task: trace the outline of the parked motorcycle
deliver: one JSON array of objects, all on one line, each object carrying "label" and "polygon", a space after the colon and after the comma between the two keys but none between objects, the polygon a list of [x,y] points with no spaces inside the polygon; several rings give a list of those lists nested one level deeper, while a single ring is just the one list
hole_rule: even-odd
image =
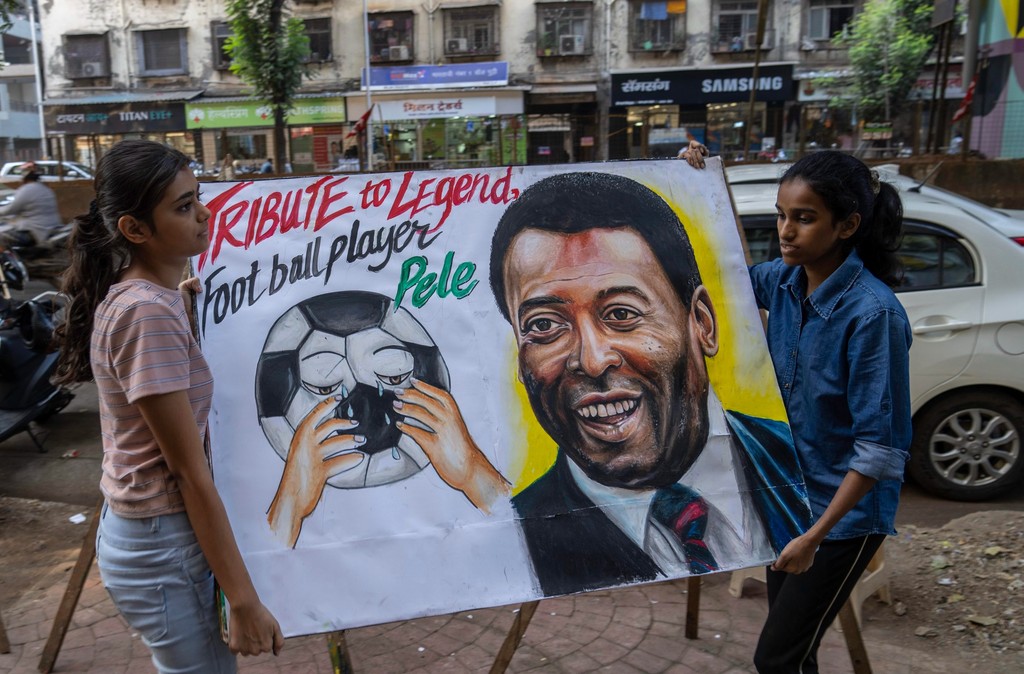
[{"label": "parked motorcycle", "polygon": [[64,318],[66,297],[55,291],[44,292],[27,301],[18,301],[12,298],[11,290],[22,290],[29,276],[25,266],[13,250],[0,251],[0,442],[22,432],[27,432],[40,452],[46,451],[32,424],[44,422],[64,408],[75,396],[68,388],[53,385],[50,380],[56,369],[58,355],[53,346],[54,327]]}]

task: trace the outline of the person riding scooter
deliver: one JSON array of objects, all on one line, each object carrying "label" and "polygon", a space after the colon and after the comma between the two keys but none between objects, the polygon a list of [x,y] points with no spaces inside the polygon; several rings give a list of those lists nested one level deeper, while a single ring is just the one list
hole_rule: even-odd
[{"label": "person riding scooter", "polygon": [[12,227],[6,231],[0,232],[0,250],[13,246],[26,247],[42,245],[58,230],[63,227],[55,192],[39,181],[40,174],[31,170],[24,174],[22,183],[16,191],[13,201],[5,207],[0,208],[0,221]]}]

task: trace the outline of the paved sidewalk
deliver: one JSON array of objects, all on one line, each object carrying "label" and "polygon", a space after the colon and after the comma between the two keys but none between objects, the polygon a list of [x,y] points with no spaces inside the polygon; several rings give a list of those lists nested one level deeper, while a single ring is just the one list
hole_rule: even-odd
[{"label": "paved sidewalk", "polygon": [[[748,580],[744,597],[737,599],[728,594],[728,574],[706,577],[702,592],[699,639],[690,641],[683,636],[687,585],[679,581],[542,601],[508,670],[512,672],[562,673],[597,672],[617,673],[720,674],[752,672],[751,655],[767,610],[763,584]],[[346,635],[357,674],[440,673],[487,672],[513,620],[516,607],[500,607],[350,630]],[[54,671],[96,674],[146,674],[154,671],[144,644],[124,624],[104,591],[94,564]],[[74,561],[53,567],[45,590],[31,591],[2,616],[12,645],[12,653],[0,656],[0,672],[34,674]],[[889,610],[870,599],[865,603],[866,622],[863,635],[876,674],[917,674],[966,671],[972,668],[966,661],[939,660],[929,653],[925,642],[892,646],[869,621],[872,611]],[[333,672],[322,635],[289,639],[279,657],[241,658],[240,671],[246,674],[305,674]],[[852,670],[842,635],[830,628],[818,658],[825,672],[846,674]]]}]

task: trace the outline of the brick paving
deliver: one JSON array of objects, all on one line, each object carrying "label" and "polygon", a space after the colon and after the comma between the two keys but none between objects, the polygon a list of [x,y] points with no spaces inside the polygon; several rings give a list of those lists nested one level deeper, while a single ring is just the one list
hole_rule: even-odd
[{"label": "brick paving", "polygon": [[[767,611],[763,585],[748,580],[744,597],[737,599],[728,594],[728,574],[704,578],[698,640],[684,638],[686,583],[677,581],[542,601],[508,670],[534,673],[687,674],[734,674],[754,671],[751,662],[753,648]],[[355,672],[359,674],[455,674],[487,672],[515,616],[516,607],[498,607],[349,630],[346,635]],[[145,674],[154,672],[146,647],[126,626],[111,603],[93,566],[53,671],[92,674]],[[58,582],[43,590],[30,590],[2,615],[13,651],[0,655],[0,672],[34,674],[65,586]],[[969,671],[970,663],[930,654],[926,642],[894,646],[870,620],[872,610],[886,610],[869,599],[865,606],[866,623],[863,634],[874,671],[879,674],[927,674]],[[333,671],[323,635],[288,639],[281,655],[239,659],[243,674],[329,674]],[[823,671],[838,674],[853,672],[842,635],[830,628],[818,657]]]}]

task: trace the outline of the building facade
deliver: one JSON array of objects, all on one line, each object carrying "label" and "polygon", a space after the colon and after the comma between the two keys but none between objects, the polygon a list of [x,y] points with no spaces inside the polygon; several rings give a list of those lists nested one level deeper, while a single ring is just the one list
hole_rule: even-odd
[{"label": "building facade", "polygon": [[[768,156],[802,142],[848,147],[850,123],[829,110],[830,95],[815,88],[815,78],[847,69],[846,52],[831,41],[855,15],[864,0],[777,0],[770,2],[761,45],[757,44],[758,0],[367,0],[367,4],[337,0],[290,0],[286,10],[303,21],[311,44],[310,71],[290,117],[286,152],[296,172],[351,168],[360,150],[350,129],[368,109],[373,164],[392,168],[566,162],[673,155],[692,137],[727,157]],[[150,137],[175,145],[208,167],[219,164],[227,153],[245,169],[274,154],[270,115],[233,73],[222,48],[230,32],[222,0],[125,0],[119,3],[54,1],[43,6],[47,125],[52,153],[90,163],[110,144],[123,137]]]},{"label": "building facade", "polygon": [[36,83],[36,65],[33,58],[34,50],[37,58],[40,33],[37,25],[33,34],[33,26],[27,13],[20,13],[12,16],[12,26],[7,32],[0,34],[0,164],[12,161],[26,161],[40,156],[41,149],[42,127],[38,112],[38,99]]}]

